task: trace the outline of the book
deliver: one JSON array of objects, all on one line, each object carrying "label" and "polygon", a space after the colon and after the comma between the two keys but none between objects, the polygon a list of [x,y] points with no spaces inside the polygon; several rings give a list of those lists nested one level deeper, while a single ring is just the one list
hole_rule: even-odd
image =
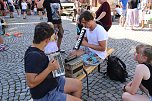
[{"label": "book", "polygon": [[61,56],[60,52],[56,52],[52,54],[49,54],[48,56],[49,60],[50,60],[54,59],[58,61],[59,65],[60,66],[57,70],[53,71],[52,72],[54,78],[61,76],[64,76],[65,74],[65,70],[63,60]]}]

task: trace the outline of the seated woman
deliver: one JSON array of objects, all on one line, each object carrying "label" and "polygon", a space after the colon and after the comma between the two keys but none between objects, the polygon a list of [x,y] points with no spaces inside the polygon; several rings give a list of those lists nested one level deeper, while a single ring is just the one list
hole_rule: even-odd
[{"label": "seated woman", "polygon": [[[126,85],[125,85],[123,90],[125,91],[122,96],[123,101],[152,101],[152,85],[151,87],[152,83],[152,46],[146,45],[138,45],[136,48],[135,59],[139,64],[136,66],[135,73],[133,80]],[[145,92],[146,95],[142,95],[136,94],[136,93],[138,89],[139,88],[144,92]]]}]

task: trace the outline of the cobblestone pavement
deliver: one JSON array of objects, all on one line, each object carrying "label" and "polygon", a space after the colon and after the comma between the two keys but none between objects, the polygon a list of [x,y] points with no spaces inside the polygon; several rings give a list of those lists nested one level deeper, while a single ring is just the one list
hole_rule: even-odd
[{"label": "cobblestone pavement", "polygon": [[[40,21],[38,17],[36,16],[31,16],[24,20],[21,18],[14,18],[12,19],[6,18],[10,25],[6,28],[6,32],[11,33],[11,34],[19,31],[23,33],[24,34],[20,37],[7,36],[3,36],[5,42],[9,47],[8,51],[0,52],[0,101],[27,101],[32,100],[30,94],[29,89],[26,84],[25,78],[25,74],[22,59],[25,51],[32,42],[34,29],[35,25],[31,22],[38,22]],[[152,45],[152,30],[150,29],[142,29],[144,30],[137,29],[136,31],[126,30],[118,26],[115,22],[109,32],[108,48],[109,47],[111,47],[115,49],[115,50],[112,55],[116,55],[117,56],[125,62],[127,66],[127,70],[129,74],[127,81],[131,81],[129,80],[133,77],[135,64],[137,63],[133,60],[133,54],[135,50],[135,46],[138,44],[142,43]],[[122,90],[121,90],[124,83],[108,80],[110,79],[102,74],[104,73],[98,73],[96,69],[92,74],[89,75],[89,81],[90,97],[87,96],[86,83],[86,79],[83,79],[83,90],[82,97],[83,99],[87,99],[89,101],[121,101]],[[65,31],[62,46],[63,50],[64,49],[68,52],[72,49],[75,43],[76,31],[75,24],[68,19],[69,18],[64,17],[63,20],[63,26]],[[106,68],[106,64],[104,62],[102,65],[101,71],[105,72]],[[21,24],[13,24],[15,23],[23,23]],[[42,21],[46,21],[46,17],[45,19]]]}]

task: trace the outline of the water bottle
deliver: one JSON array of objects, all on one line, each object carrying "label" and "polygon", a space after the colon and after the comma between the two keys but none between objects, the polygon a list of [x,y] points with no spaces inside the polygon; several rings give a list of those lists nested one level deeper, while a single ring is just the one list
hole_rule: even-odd
[{"label": "water bottle", "polygon": [[2,25],[1,20],[0,22],[0,34],[2,35],[3,34]]}]

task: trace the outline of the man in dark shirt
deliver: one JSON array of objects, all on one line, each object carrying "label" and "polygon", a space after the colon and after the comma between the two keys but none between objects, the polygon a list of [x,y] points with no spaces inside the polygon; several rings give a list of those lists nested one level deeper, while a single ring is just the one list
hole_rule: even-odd
[{"label": "man in dark shirt", "polygon": [[[48,58],[44,53],[44,47],[49,43],[51,36],[54,32],[54,29],[49,26],[50,25],[44,22],[43,22],[41,23],[40,23],[35,27],[34,38],[32,46],[29,47],[25,53],[24,59],[25,63],[25,71],[26,75],[27,83],[30,88],[30,92],[33,99],[33,101],[76,101],[81,101],[81,99],[78,99],[81,97],[82,85],[80,81],[76,79],[68,78],[66,78],[62,76],[54,78],[53,76],[52,71],[57,70],[59,66],[58,62],[55,60],[50,60],[50,62]],[[71,94],[73,95],[68,95]]]},{"label": "man in dark shirt", "polygon": [[57,33],[58,37],[57,44],[59,51],[63,52],[65,52],[60,50],[60,46],[62,41],[64,30],[63,30],[61,18],[62,8],[60,1],[61,0],[44,0],[43,7],[46,8],[47,14],[48,22],[52,22],[54,25],[55,32]]},{"label": "man in dark shirt", "polygon": [[131,9],[137,8],[138,4],[138,0],[128,0],[128,8]]},{"label": "man in dark shirt", "polygon": [[102,23],[102,25],[107,32],[110,28],[112,24],[111,11],[109,3],[105,0],[98,0],[98,1],[101,5],[97,11],[96,12],[96,19],[94,20],[99,21]]}]

